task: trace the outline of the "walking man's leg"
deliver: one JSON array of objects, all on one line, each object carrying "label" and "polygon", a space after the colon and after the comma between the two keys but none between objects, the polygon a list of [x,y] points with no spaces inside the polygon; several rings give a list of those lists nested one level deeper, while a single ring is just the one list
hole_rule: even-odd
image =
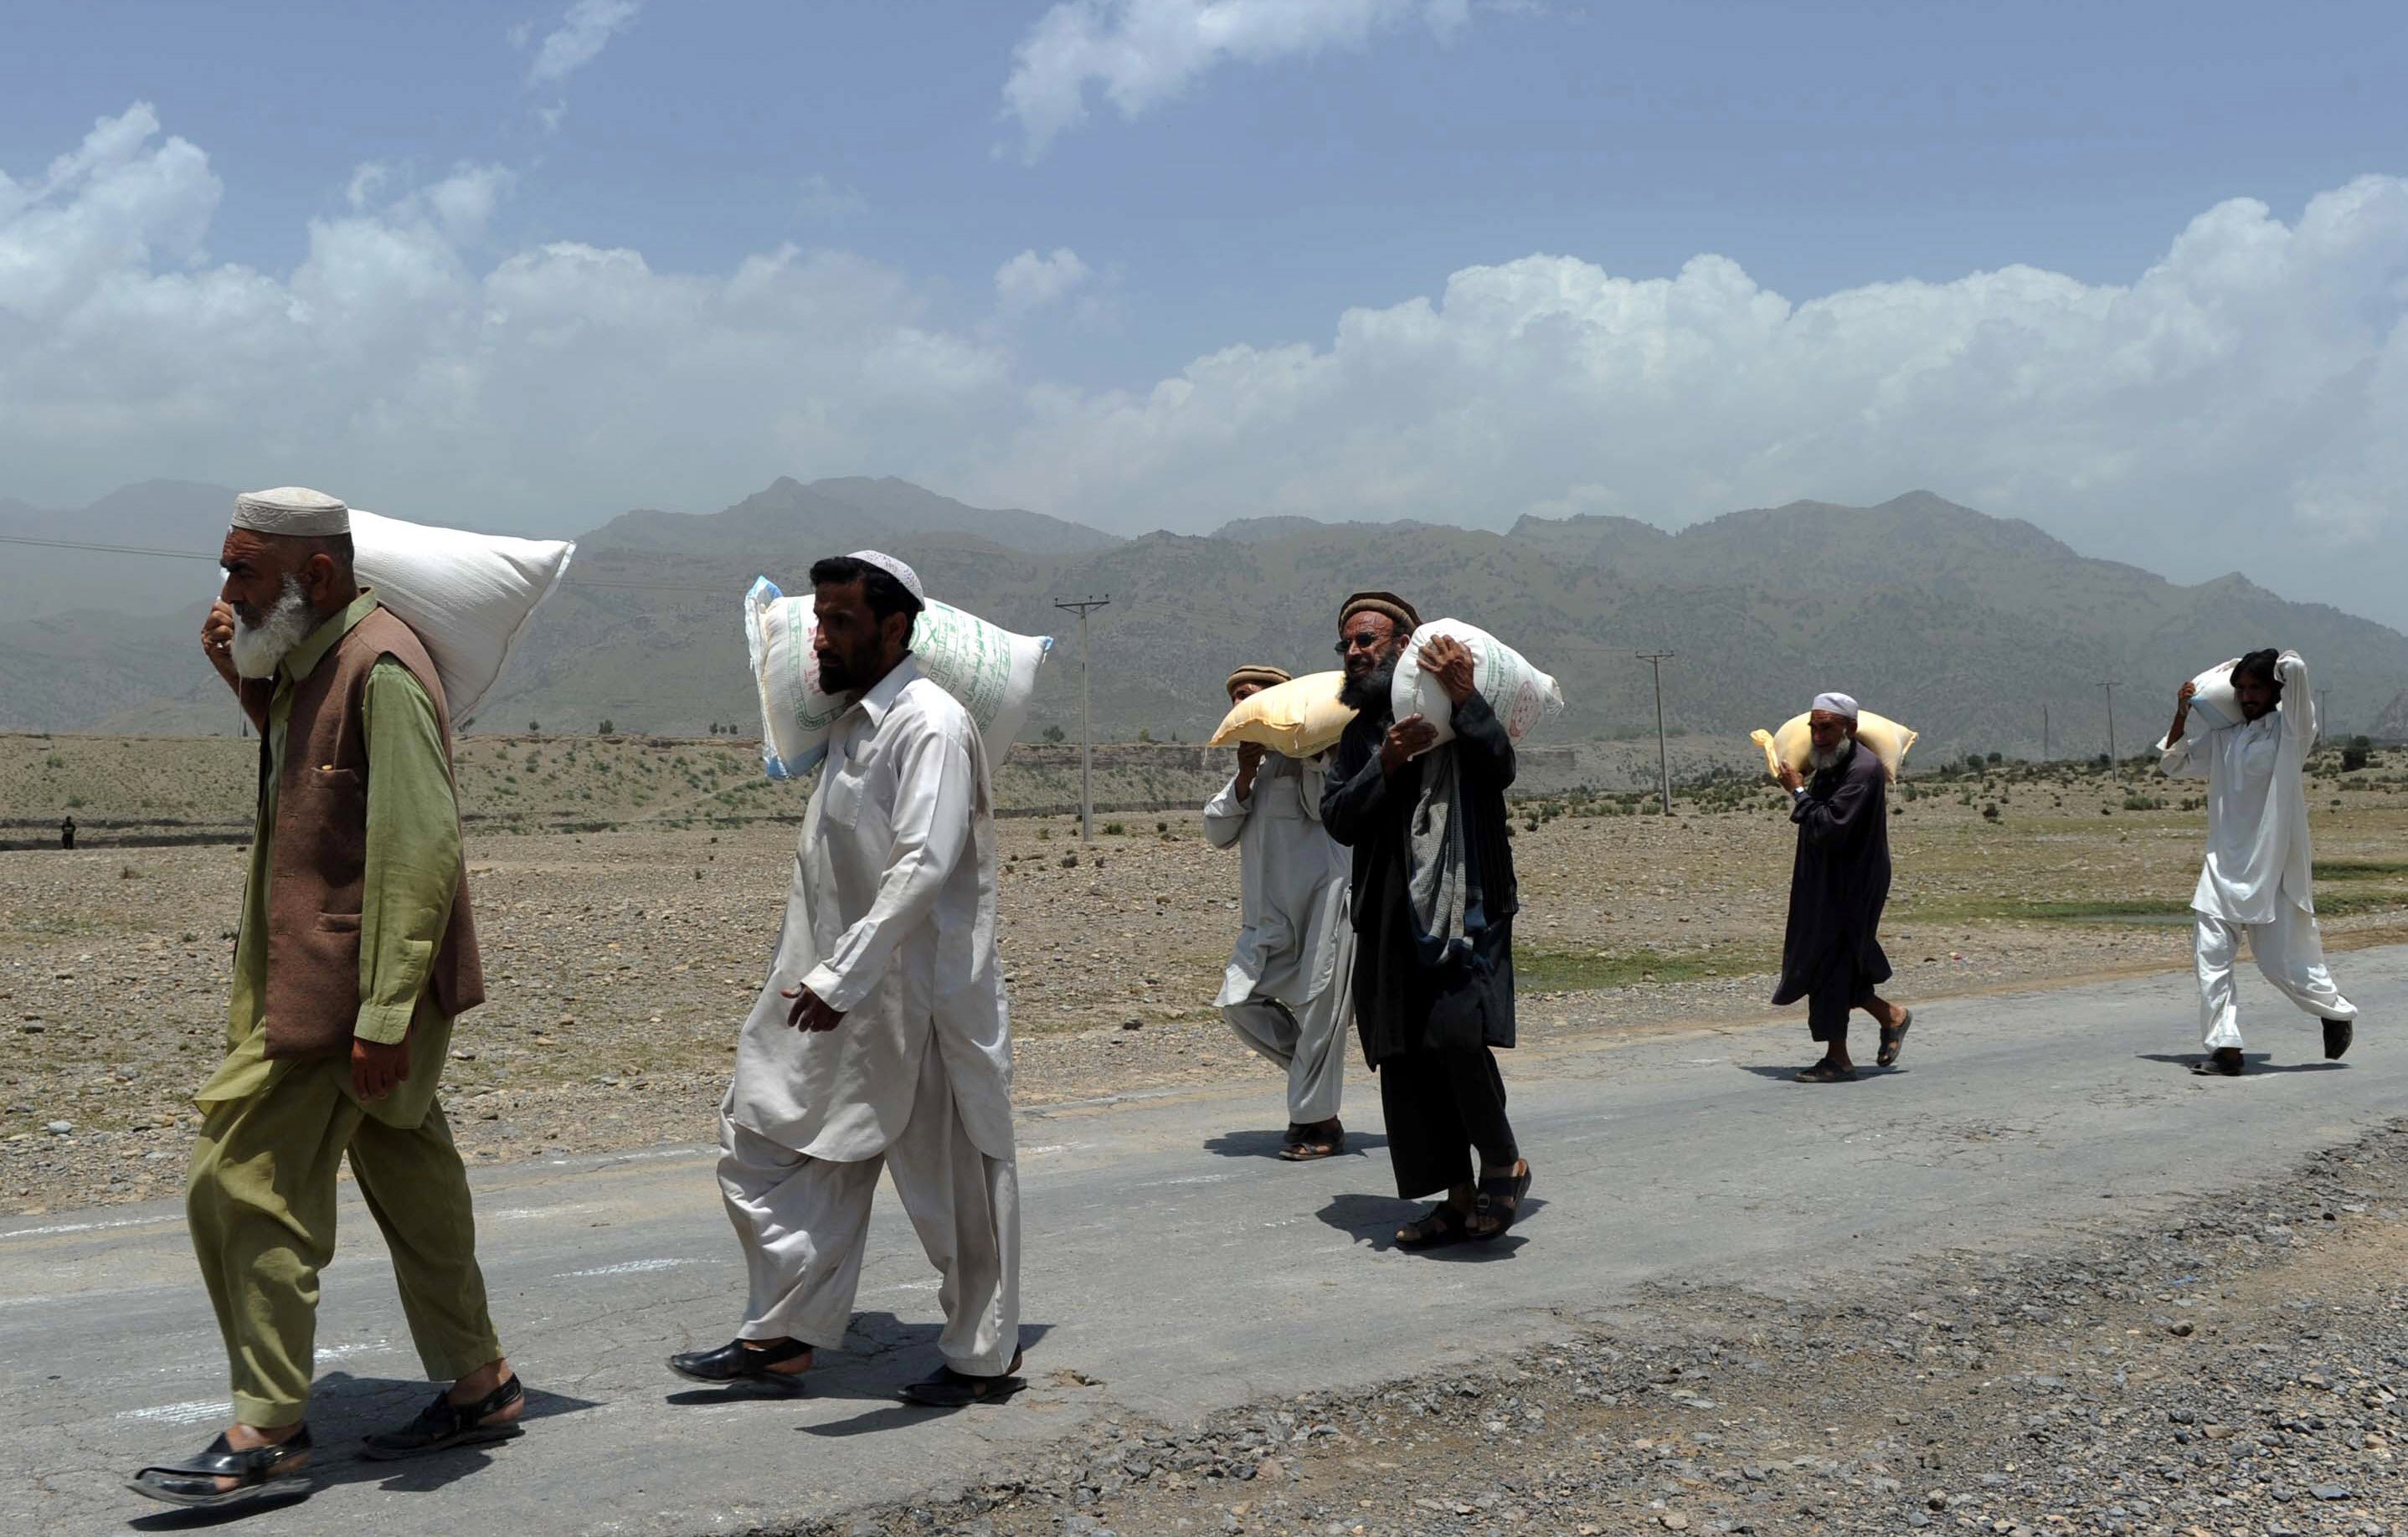
[{"label": "walking man's leg", "polygon": [[2243,1065],[2243,1038],[2237,1024],[2237,1003],[2232,972],[2240,939],[2239,927],[2201,912],[2194,914],[2194,959],[2201,999],[2202,1044],[2209,1055],[2195,1070],[2224,1075],[2239,1075]]},{"label": "walking man's leg", "polygon": [[2339,1059],[2351,1044],[2358,1008],[2339,991],[2327,963],[2315,915],[2287,900],[2280,904],[2275,923],[2251,927],[2250,941],[2256,962],[2264,978],[2303,1011],[2322,1020],[2326,1058]]}]

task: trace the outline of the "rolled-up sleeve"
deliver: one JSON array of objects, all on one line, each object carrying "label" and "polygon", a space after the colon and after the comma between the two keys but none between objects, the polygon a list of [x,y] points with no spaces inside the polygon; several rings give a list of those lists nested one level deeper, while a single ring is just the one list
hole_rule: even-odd
[{"label": "rolled-up sleeve", "polygon": [[2157,745],[2161,771],[2170,778],[2201,778],[2207,775],[2207,765],[2195,754],[2200,733],[2186,729],[2183,738],[2170,742],[2162,739]]},{"label": "rolled-up sleeve", "polygon": [[450,921],[461,874],[462,846],[457,801],[439,720],[430,696],[406,667],[387,657],[371,670],[362,701],[369,764],[359,980],[360,1005],[354,1027],[357,1038],[381,1045],[404,1041],[419,997],[427,985],[435,956]]}]

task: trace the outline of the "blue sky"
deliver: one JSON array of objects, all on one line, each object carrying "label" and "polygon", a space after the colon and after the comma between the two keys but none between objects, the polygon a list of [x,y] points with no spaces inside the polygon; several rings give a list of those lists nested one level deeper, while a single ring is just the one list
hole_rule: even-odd
[{"label": "blue sky", "polygon": [[2408,623],[2396,568],[2408,422],[2408,7],[1572,4],[1431,0],[1096,0],[821,7],[587,0],[525,7],[188,4],[15,6],[0,135],[0,493],[64,505],[144,473],[259,482],[313,475],[406,512],[465,497],[494,526],[583,527],[638,502],[708,511],[778,473],[892,473],[1128,530],[1267,511],[1506,523],[1525,512],[1621,511],[1668,524],[1797,496],[1868,501],[1918,484],[2188,578],[2229,568],[2227,540],[2274,517],[2290,539],[2269,583],[2302,597],[2338,563],[2350,603]]}]

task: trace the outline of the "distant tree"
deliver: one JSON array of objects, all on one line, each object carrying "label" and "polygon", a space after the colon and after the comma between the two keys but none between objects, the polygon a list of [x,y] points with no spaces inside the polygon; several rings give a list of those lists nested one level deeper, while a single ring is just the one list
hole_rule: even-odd
[{"label": "distant tree", "polygon": [[1062,743],[1066,739],[1066,733],[1059,725],[1048,725],[1042,732],[1042,740],[1049,743]]},{"label": "distant tree", "polygon": [[1137,740],[1141,743],[1151,743],[1153,740],[1149,728],[1140,727],[1137,736]]},{"label": "distant tree", "polygon": [[530,734],[538,734],[541,728],[539,721],[531,720],[528,724],[527,729]]},{"label": "distant tree", "polygon": [[615,733],[615,724],[610,718],[606,717],[600,721],[597,729],[599,735],[610,735]]},{"label": "distant tree", "polygon": [[1993,751],[1986,755],[1986,763],[1991,766],[2000,766],[2003,762],[2003,755],[2000,752]]}]

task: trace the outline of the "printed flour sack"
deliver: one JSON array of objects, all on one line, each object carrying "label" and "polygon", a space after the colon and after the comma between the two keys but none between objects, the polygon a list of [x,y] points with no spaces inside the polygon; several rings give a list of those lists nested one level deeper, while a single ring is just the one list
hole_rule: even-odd
[{"label": "printed flour sack", "polygon": [[1452,703],[1439,681],[1425,674],[1419,663],[1420,649],[1435,637],[1444,634],[1464,643],[1474,654],[1474,687],[1499,718],[1512,740],[1518,742],[1533,726],[1562,712],[1565,705],[1557,680],[1537,669],[1519,654],[1484,630],[1449,617],[1426,623],[1414,631],[1398,663],[1392,686],[1392,709],[1398,721],[1418,712],[1437,725],[1439,745],[1453,740]]},{"label": "printed flour sack", "polygon": [[2232,673],[2239,661],[2237,657],[2207,669],[2193,680],[2196,689],[2191,704],[2192,714],[2208,729],[2219,729],[2241,724],[2243,718],[2232,682]]},{"label": "printed flour sack", "polygon": [[[1859,743],[1879,756],[1890,783],[1896,783],[1908,752],[1920,734],[1872,711],[1859,711],[1857,732]],[[1756,730],[1750,738],[1765,753],[1769,774],[1776,773],[1779,763],[1786,762],[1802,773],[1809,772],[1810,712],[1793,717],[1775,732]]]},{"label": "printed flour sack", "polygon": [[453,727],[462,729],[501,672],[534,611],[558,586],[575,552],[573,542],[490,536],[402,521],[353,508],[351,511],[355,572],[361,583],[374,588],[380,602],[417,634],[436,665]]},{"label": "printed flour sack", "polygon": [[1213,747],[1252,742],[1292,758],[1311,758],[1334,746],[1356,712],[1338,699],[1345,677],[1341,670],[1306,675],[1265,689],[1232,707],[1207,744]]},{"label": "printed flour sack", "polygon": [[[744,597],[746,641],[764,716],[764,765],[772,779],[796,779],[817,767],[844,700],[822,692],[813,643],[817,627],[810,596],[786,597],[767,577],[759,577]],[[1051,637],[1018,636],[944,603],[930,599],[916,622],[911,638],[912,655],[924,674],[964,705],[987,744],[990,766],[1001,763],[1025,723],[1039,671],[1054,643]]]}]

